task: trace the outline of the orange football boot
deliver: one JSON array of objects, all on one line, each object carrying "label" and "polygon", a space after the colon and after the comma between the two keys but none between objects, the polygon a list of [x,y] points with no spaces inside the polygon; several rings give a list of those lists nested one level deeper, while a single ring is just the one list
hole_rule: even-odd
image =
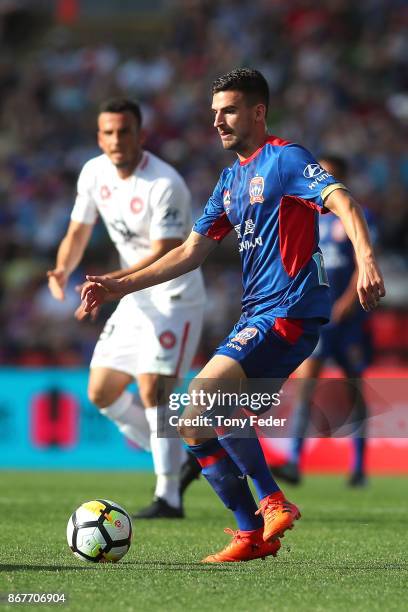
[{"label": "orange football boot", "polygon": [[299,519],[301,515],[298,507],[287,500],[280,490],[262,499],[260,503],[260,507],[256,514],[262,514],[264,521],[263,541],[267,542],[271,542],[284,535],[285,530],[294,528],[294,521]]},{"label": "orange football boot", "polygon": [[228,528],[223,531],[233,536],[232,541],[222,550],[217,553],[208,556],[201,561],[203,563],[214,563],[237,562],[248,561],[260,558],[264,559],[271,555],[275,557],[281,545],[278,539],[272,542],[265,542],[263,539],[263,527],[254,531],[242,531],[238,530],[234,531]]}]

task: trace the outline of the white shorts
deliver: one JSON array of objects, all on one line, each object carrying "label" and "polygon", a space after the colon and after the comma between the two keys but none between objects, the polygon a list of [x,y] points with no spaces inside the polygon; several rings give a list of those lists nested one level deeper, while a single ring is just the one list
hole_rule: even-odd
[{"label": "white shorts", "polygon": [[188,372],[196,352],[202,329],[204,305],[185,306],[179,305],[161,309],[141,309],[130,295],[125,297],[119,304],[115,311],[107,321],[95,347],[90,368],[103,367],[125,372],[133,377],[143,373],[154,373],[182,378]]}]

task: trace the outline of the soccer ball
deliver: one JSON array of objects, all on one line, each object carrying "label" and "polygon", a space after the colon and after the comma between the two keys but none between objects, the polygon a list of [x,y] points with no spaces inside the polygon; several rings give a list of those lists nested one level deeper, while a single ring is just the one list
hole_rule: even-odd
[{"label": "soccer ball", "polygon": [[68,544],[75,556],[85,561],[94,562],[117,562],[127,553],[130,547],[132,535],[132,527],[131,520],[127,512],[119,505],[109,500],[98,499],[83,503],[72,515],[69,519],[67,527],[67,538]]}]

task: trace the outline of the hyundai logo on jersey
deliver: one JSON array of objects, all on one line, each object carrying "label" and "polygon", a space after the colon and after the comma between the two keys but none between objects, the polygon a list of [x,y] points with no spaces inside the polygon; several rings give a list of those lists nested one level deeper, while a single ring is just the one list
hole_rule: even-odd
[{"label": "hyundai logo on jersey", "polygon": [[318,164],[308,164],[305,168],[303,172],[303,175],[307,178],[313,178],[321,174],[325,170]]}]

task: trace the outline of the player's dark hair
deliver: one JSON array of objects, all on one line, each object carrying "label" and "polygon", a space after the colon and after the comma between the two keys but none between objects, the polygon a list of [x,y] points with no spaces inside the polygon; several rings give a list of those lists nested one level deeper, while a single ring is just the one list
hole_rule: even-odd
[{"label": "player's dark hair", "polygon": [[229,90],[242,92],[250,104],[254,104],[261,103],[265,105],[267,113],[269,102],[269,89],[267,81],[261,73],[255,69],[241,68],[232,71],[224,75],[219,77],[213,82],[212,89],[212,94]]},{"label": "player's dark hair", "polygon": [[346,176],[348,171],[349,165],[346,159],[340,155],[329,153],[322,153],[319,157],[319,162],[326,161],[332,165],[336,168],[335,173],[339,178]]},{"label": "player's dark hair", "polygon": [[128,112],[132,113],[135,117],[140,128],[142,121],[142,115],[141,110],[139,104],[135,101],[131,99],[127,98],[112,98],[107,100],[106,100],[100,104],[99,109],[98,116],[102,113],[121,113]]}]

